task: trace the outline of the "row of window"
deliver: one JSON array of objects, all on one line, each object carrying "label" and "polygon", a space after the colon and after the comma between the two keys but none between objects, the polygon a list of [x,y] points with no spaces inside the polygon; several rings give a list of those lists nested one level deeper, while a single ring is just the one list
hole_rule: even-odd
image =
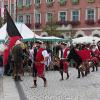
[{"label": "row of window", "polygon": [[[94,20],[95,22],[96,18],[96,9],[95,9],[89,8],[91,9],[86,9],[86,13],[85,17],[86,15],[85,20]],[[74,21],[76,21],[74,22],[80,21],[80,10],[72,10],[71,13],[71,19],[69,20]],[[58,21],[67,21],[68,17],[67,19],[68,15],[67,13],[69,12],[65,11],[59,11],[58,16],[57,14],[58,18]],[[46,15],[46,22],[50,22],[53,21],[54,12],[47,12]],[[41,23],[41,13],[36,11],[35,14],[35,22],[37,23]],[[26,15],[26,23],[30,23],[31,19],[31,15],[29,14],[30,15]],[[19,21],[23,22],[23,16],[19,16],[18,20],[19,18]],[[100,8],[98,8],[98,15],[99,13],[98,18],[99,20],[100,18]]]},{"label": "row of window", "polygon": [[[23,4],[27,5],[32,4],[32,0],[18,0],[18,5],[23,5]],[[36,4],[39,4],[43,1],[41,0],[34,0],[35,5]],[[73,4],[79,3],[79,0],[71,0],[72,1],[72,5]],[[69,0],[58,0],[59,2],[63,4],[64,3],[68,1]],[[54,0],[46,0],[46,3],[50,3],[54,2]],[[92,3],[96,1],[94,0],[86,0],[89,2],[87,3]]]},{"label": "row of window", "polygon": [[[80,0],[71,0],[72,1],[72,5],[73,4],[79,3]],[[41,0],[34,0],[34,2],[35,4],[40,3],[41,3]],[[57,0],[61,3],[64,3],[68,1],[69,0]],[[94,0],[87,0],[88,3],[94,3],[96,1]],[[46,0],[46,3],[54,2],[54,0]]]}]

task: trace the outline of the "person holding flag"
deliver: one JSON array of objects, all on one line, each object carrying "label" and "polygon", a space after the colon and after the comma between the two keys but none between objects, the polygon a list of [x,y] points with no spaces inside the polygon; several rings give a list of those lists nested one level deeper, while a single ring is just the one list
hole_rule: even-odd
[{"label": "person holding flag", "polygon": [[7,18],[5,18],[7,22],[7,25],[6,30],[8,34],[9,38],[8,37],[8,42],[6,50],[4,51],[3,62],[3,63],[5,67],[5,72],[7,68],[8,58],[10,53],[17,40],[20,40],[22,37],[15,24],[9,13],[7,9],[5,7],[5,12],[4,10],[5,14],[5,17]]},{"label": "person holding flag", "polygon": [[17,40],[14,47],[13,46],[12,52],[12,56],[14,63],[13,75],[16,82],[17,81],[22,81],[21,76],[21,74],[23,70],[23,65],[22,67],[23,61],[23,50],[21,46],[22,42],[18,40]]}]

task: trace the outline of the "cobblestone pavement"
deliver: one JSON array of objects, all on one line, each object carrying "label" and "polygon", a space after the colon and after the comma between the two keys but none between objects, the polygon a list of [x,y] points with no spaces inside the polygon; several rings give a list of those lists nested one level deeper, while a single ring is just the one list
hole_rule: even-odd
[{"label": "cobblestone pavement", "polygon": [[[77,70],[72,68],[69,69],[70,77],[68,80],[60,81],[59,82],[60,75],[58,71],[56,71],[46,72],[46,77],[48,81],[48,87],[43,87],[43,82],[42,80],[38,78],[38,87],[34,89],[35,88],[31,89],[30,87],[32,86],[32,77],[28,75],[24,75],[26,76],[22,79],[25,81],[21,82],[21,85],[25,93],[25,94],[29,100],[100,100],[100,71],[97,72],[92,72],[86,77],[78,79],[76,78],[77,76]],[[64,76],[66,76],[65,73]],[[100,70],[100,68],[98,69]]]}]

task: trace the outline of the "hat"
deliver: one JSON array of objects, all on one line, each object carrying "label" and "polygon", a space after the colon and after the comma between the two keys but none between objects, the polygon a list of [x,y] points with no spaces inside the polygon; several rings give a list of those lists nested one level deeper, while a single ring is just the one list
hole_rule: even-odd
[{"label": "hat", "polygon": [[42,44],[43,42],[39,40],[34,43]]}]

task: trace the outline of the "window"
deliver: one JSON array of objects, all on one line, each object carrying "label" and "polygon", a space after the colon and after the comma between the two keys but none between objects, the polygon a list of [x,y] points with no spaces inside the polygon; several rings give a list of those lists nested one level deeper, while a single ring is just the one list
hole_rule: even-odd
[{"label": "window", "polygon": [[98,19],[100,19],[100,8],[98,8]]},{"label": "window", "polygon": [[55,0],[46,0],[47,3],[50,3],[54,1]]},{"label": "window", "polygon": [[88,0],[88,3],[94,3],[96,1],[94,0]]},{"label": "window", "polygon": [[23,5],[23,0],[18,0],[18,5]]},{"label": "window", "polygon": [[66,21],[66,12],[63,11],[59,13],[59,21]]},{"label": "window", "polygon": [[34,0],[35,6],[35,8],[40,8],[41,0]]},{"label": "window", "polygon": [[72,21],[79,21],[80,17],[79,19],[79,10],[73,10],[72,13]]},{"label": "window", "polygon": [[40,13],[36,13],[35,16],[35,23],[40,23],[41,21],[41,14]]},{"label": "window", "polygon": [[30,5],[31,4],[31,0],[26,0],[26,5]]},{"label": "window", "polygon": [[61,6],[62,5],[66,5],[67,0],[59,0]]},{"label": "window", "polygon": [[19,22],[23,22],[23,16],[20,15],[18,19]]},{"label": "window", "polygon": [[55,0],[46,0],[47,6],[48,7],[52,7],[53,5],[53,1]]},{"label": "window", "polygon": [[35,4],[40,4],[40,0],[35,0]]},{"label": "window", "polygon": [[47,22],[51,22],[52,20],[52,16],[53,16],[51,12],[48,12],[47,15]]},{"label": "window", "polygon": [[95,20],[95,10],[93,9],[87,9],[86,15],[86,19],[89,20]]},{"label": "window", "polygon": [[76,4],[79,3],[79,0],[72,0],[72,4]]},{"label": "window", "polygon": [[22,9],[23,4],[23,0],[18,0],[18,8],[21,9]]},{"label": "window", "polygon": [[30,20],[30,15],[26,15],[26,22],[28,25],[31,21]]}]

